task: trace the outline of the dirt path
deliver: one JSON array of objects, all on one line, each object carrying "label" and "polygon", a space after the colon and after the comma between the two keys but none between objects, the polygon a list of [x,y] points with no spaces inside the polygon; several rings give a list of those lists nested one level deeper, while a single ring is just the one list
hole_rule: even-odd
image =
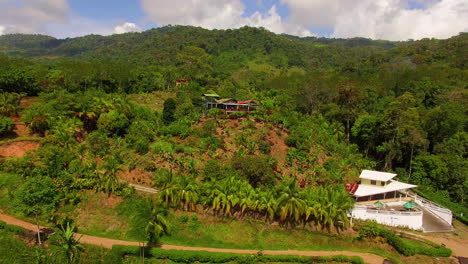
[{"label": "dirt path", "polygon": [[36,150],[40,147],[40,143],[35,141],[15,141],[17,142],[12,142],[1,145],[0,146],[0,156],[3,157],[23,157],[26,153],[27,151],[31,151]]},{"label": "dirt path", "polygon": [[[368,253],[363,253],[347,251],[310,251],[288,250],[265,250],[261,253],[269,255],[287,255],[310,256],[332,256],[336,255],[355,256],[362,257],[366,263],[373,264],[383,264],[384,258],[380,256]],[[101,246],[110,249],[114,245],[139,246],[140,242],[125,241],[92,236],[81,234],[76,234],[77,237],[81,237],[80,242],[86,244]],[[215,248],[195,247],[168,245],[161,245],[161,249],[174,250],[201,251],[242,254],[257,254],[259,250],[229,249]],[[0,213],[0,220],[5,222],[10,225],[20,226],[21,227],[28,230],[37,231],[37,225]]]}]

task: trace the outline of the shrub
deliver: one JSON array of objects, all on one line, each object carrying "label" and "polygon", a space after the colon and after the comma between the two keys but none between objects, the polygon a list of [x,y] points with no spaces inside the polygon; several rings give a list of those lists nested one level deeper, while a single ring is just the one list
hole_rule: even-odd
[{"label": "shrub", "polygon": [[141,138],[134,143],[134,147],[137,152],[141,154],[146,154],[149,150],[149,140],[145,138]]},{"label": "shrub", "polygon": [[150,146],[151,151],[157,153],[157,154],[174,153],[174,148],[172,144],[167,142],[162,141],[158,141]]},{"label": "shrub", "polygon": [[110,143],[109,139],[105,134],[100,131],[94,131],[88,135],[87,140],[87,144],[88,146],[90,151],[95,155],[105,156],[105,155],[110,153]]},{"label": "shrub", "polygon": [[394,247],[400,254],[407,256],[412,256],[416,254],[420,254],[435,257],[449,257],[452,252],[450,249],[440,246],[435,247],[431,247],[419,244],[410,240],[405,240],[399,237],[392,232],[383,228],[379,226],[374,222],[370,222],[362,227],[359,234],[358,239],[369,238],[380,236],[386,239],[388,243]]},{"label": "shrub", "polygon": [[113,134],[122,135],[124,134],[129,124],[129,120],[128,119],[125,115],[114,110],[109,111],[111,112],[101,114],[98,120],[98,128],[103,131],[111,135]]},{"label": "shrub", "polygon": [[179,122],[174,122],[165,127],[164,126],[161,130],[161,133],[164,135],[175,136],[186,137],[192,134],[192,130],[190,126],[187,124],[181,121],[177,121]]},{"label": "shrub", "polygon": [[[165,250],[158,248],[144,248],[146,256],[158,259],[167,259],[177,263],[193,263],[197,262],[204,263],[224,263],[228,262],[241,263],[277,262],[311,263],[318,263],[337,262],[357,264],[364,264],[363,258],[357,257],[349,257],[341,255],[334,256],[318,257],[297,256],[287,255],[264,255],[260,254],[254,255],[241,254],[223,253],[213,252],[195,251]],[[141,253],[141,248],[134,246],[113,246],[112,251],[116,254],[122,256],[128,255],[139,256]]]},{"label": "shrub", "polygon": [[234,157],[232,161],[232,167],[238,171],[242,175],[247,179],[252,186],[257,187],[260,185],[269,185],[274,182],[275,178],[273,171],[273,167],[270,163],[268,159],[264,157],[260,157],[251,155],[242,157],[238,156]]},{"label": "shrub", "polygon": [[221,147],[222,143],[222,141],[213,136],[208,136],[210,137],[203,138],[201,141],[202,149],[213,150],[213,151]]},{"label": "shrub", "polygon": [[29,127],[33,133],[35,133],[43,136],[45,133],[50,127],[48,120],[43,116],[35,116],[31,121],[29,125]]},{"label": "shrub", "polygon": [[258,142],[258,147],[260,152],[264,154],[266,154],[270,153],[271,149],[271,147],[269,143],[269,142],[261,140],[261,141]]},{"label": "shrub", "polygon": [[214,120],[209,120],[204,123],[202,128],[198,135],[201,137],[208,137],[216,134],[217,122]]},{"label": "shrub", "polygon": [[233,175],[237,175],[237,172],[230,167],[226,166],[222,166],[217,160],[209,160],[205,165],[202,172],[204,180],[220,180],[226,178],[227,178]]},{"label": "shrub", "polygon": [[162,120],[165,125],[169,124],[175,121],[175,118],[176,104],[175,100],[171,98],[167,98],[164,103],[163,108]]},{"label": "shrub", "polygon": [[180,219],[182,223],[187,223],[189,219],[190,218],[186,215],[182,215]]},{"label": "shrub", "polygon": [[4,229],[9,232],[16,234],[22,234],[24,230],[24,229],[18,226],[10,225],[6,224],[8,225],[5,225]]},{"label": "shrub", "polygon": [[13,121],[11,118],[0,116],[0,136],[6,135],[7,134],[13,131]]},{"label": "shrub", "polygon": [[23,176],[30,175],[31,175],[35,167],[35,165],[32,160],[30,156],[23,156],[25,157],[17,158],[19,157],[14,157],[6,158],[0,165],[0,169],[5,172],[18,174]]}]

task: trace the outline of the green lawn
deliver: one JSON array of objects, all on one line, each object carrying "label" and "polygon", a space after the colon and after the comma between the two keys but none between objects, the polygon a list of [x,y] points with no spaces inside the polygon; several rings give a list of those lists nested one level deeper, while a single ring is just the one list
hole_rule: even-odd
[{"label": "green lawn", "polygon": [[[382,240],[372,241],[358,241],[354,239],[355,234],[349,231],[339,234],[331,234],[309,228],[286,229],[277,225],[272,225],[259,220],[246,218],[241,220],[230,217],[218,217],[207,214],[198,214],[171,210],[168,219],[171,229],[169,235],[162,238],[161,243],[166,244],[220,248],[254,249],[261,250],[269,249],[274,250],[294,249],[299,250],[326,250],[337,251],[341,250],[374,253],[391,259],[398,263],[402,263],[402,257],[390,246]],[[61,208],[59,213],[67,215],[75,219],[81,233],[110,238],[133,241],[137,241],[129,232],[129,219],[122,212],[118,205],[129,201],[116,197],[109,197],[105,194],[92,191],[83,192],[83,201],[76,206],[66,206]],[[18,176],[0,174],[0,205],[2,209],[9,208],[7,191],[4,182],[13,184],[18,180]],[[424,259],[429,257],[419,257]]]},{"label": "green lawn", "polygon": [[129,95],[129,98],[135,103],[149,108],[160,112],[163,110],[163,105],[165,100],[169,98],[174,98],[175,96],[175,92],[153,91],[155,92],[144,94],[133,94]]},{"label": "green lawn", "polygon": [[[170,235],[162,237],[161,243],[166,244],[221,248],[254,249],[279,249],[318,250],[344,250],[375,253],[380,255],[398,259],[398,254],[388,245],[384,243],[376,243],[354,240],[353,235],[347,234],[332,235],[321,231],[314,231],[307,228],[286,229],[280,226],[268,224],[260,220],[246,219],[241,220],[229,217],[217,217],[207,214],[197,214],[171,210],[168,219],[170,226]],[[129,232],[129,218],[119,211],[123,209],[117,207],[118,198],[109,198],[105,194],[88,191],[82,202],[75,208],[62,209],[62,211],[76,220],[80,232],[85,234],[110,238],[133,241],[137,241]],[[123,203],[129,202],[126,199]]]}]

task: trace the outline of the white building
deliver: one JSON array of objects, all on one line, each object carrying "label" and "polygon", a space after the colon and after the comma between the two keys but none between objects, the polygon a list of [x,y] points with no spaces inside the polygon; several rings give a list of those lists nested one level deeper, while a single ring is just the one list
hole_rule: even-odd
[{"label": "white building", "polygon": [[[350,214],[351,218],[366,220],[374,220],[379,223],[391,226],[397,226],[408,227],[413,229],[422,230],[430,232],[439,230],[448,231],[452,231],[452,214],[450,210],[429,201],[410,192],[409,190],[418,186],[393,180],[396,174],[376,171],[363,170],[360,176],[360,184],[348,184],[345,189],[356,198],[356,203],[355,207]],[[416,207],[410,204],[404,205],[411,201],[415,201]]]}]

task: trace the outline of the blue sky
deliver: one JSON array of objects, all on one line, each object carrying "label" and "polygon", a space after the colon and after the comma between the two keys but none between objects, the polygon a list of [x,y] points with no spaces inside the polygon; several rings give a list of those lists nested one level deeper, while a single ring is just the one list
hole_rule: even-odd
[{"label": "blue sky", "polygon": [[301,36],[352,37],[362,37],[395,40],[418,39],[427,37],[446,38],[468,30],[468,1],[464,0],[0,0],[0,34],[17,33],[36,33],[47,34],[62,38],[93,34],[109,35],[142,30],[169,24],[193,25],[211,29],[237,28],[246,25],[265,28],[276,33],[284,33]]}]

